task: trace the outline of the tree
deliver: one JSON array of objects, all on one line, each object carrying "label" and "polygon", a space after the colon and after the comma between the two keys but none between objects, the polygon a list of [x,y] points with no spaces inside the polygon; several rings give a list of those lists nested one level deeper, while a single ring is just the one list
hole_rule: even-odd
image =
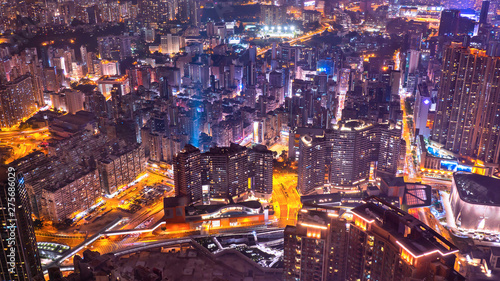
[{"label": "tree", "polygon": [[33,221],[33,225],[35,229],[39,230],[43,227],[44,223],[44,221],[40,219],[36,219]]}]

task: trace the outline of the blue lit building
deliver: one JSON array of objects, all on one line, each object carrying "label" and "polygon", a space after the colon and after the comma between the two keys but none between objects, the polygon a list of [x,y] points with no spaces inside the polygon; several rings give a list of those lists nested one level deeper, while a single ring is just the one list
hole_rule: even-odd
[{"label": "blue lit building", "polygon": [[332,76],[334,73],[334,61],[330,58],[326,58],[328,59],[322,59],[317,61],[317,65],[316,69],[318,74],[327,74],[325,75]]}]

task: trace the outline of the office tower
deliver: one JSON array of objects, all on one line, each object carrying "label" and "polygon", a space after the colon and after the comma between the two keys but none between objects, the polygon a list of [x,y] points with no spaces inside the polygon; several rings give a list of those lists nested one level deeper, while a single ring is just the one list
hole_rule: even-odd
[{"label": "office tower", "polygon": [[3,128],[9,128],[19,123],[30,116],[37,110],[33,89],[32,78],[28,75],[23,75],[13,81],[3,85],[0,85],[0,126]]},{"label": "office tower", "polygon": [[298,161],[298,183],[297,188],[301,194],[307,194],[317,188],[323,188],[325,175],[325,139],[320,137],[318,138],[311,137],[310,135],[305,135],[300,138]]},{"label": "office tower", "polygon": [[443,69],[440,86],[437,96],[437,107],[431,139],[444,145],[444,149],[466,156],[475,157],[487,163],[500,163],[500,129],[498,125],[500,121],[499,111],[500,107],[499,77],[494,74],[500,72],[500,58],[486,55],[486,51],[463,47],[459,44],[453,44],[445,50],[443,61]]},{"label": "office tower", "polygon": [[286,17],[286,11],[287,10],[282,7],[273,5],[261,5],[261,11],[260,20],[262,24],[267,25],[280,25],[285,23]]},{"label": "office tower", "polygon": [[398,168],[398,162],[400,153],[401,145],[401,140],[402,130],[401,126],[397,125],[393,123],[387,124],[379,124],[380,132],[379,140],[380,142],[378,154],[377,171],[378,171],[392,175],[396,175]]},{"label": "office tower", "polygon": [[330,184],[339,186],[352,186],[368,178],[370,170],[370,164],[373,160],[373,154],[372,145],[377,145],[376,132],[377,128],[373,125],[359,120],[351,120],[346,122],[342,122],[334,126],[331,132],[327,132],[327,138],[332,146],[332,156],[328,156],[332,159],[330,175]]},{"label": "office tower", "polygon": [[287,281],[304,280],[317,280],[344,281],[347,257],[346,255],[348,242],[348,230],[345,219],[339,218],[338,210],[333,210],[323,211],[302,209],[299,214],[297,226],[286,226],[284,233],[284,271],[283,280]]},{"label": "office tower", "polygon": [[441,15],[439,30],[439,35],[442,36],[454,36],[458,31],[460,16],[460,11],[458,10],[444,10]]},{"label": "office tower", "polygon": [[249,155],[249,175],[251,183],[250,185],[252,190],[256,193],[257,197],[266,197],[266,195],[272,194],[273,188],[273,152],[267,149],[267,147],[262,145],[256,145],[250,150]]},{"label": "office tower", "polygon": [[458,251],[456,247],[428,226],[410,215],[386,202],[376,199],[377,203],[369,202],[352,209],[353,219],[350,223],[347,255],[347,271],[346,280],[382,280],[386,281],[413,280],[466,280],[454,271],[455,255]]},{"label": "office tower", "polygon": [[2,228],[1,240],[2,253],[0,256],[0,280],[29,281],[34,280],[41,275],[43,276],[33,225],[32,216],[28,192],[24,184],[25,180],[22,173],[12,168],[0,167],[0,217]]},{"label": "office tower", "polygon": [[201,159],[200,150],[189,144],[174,157],[174,172],[175,192],[176,196],[189,195],[193,201],[201,200],[202,196],[201,166]]},{"label": "office tower", "polygon": [[479,22],[480,24],[484,24],[488,23],[488,14],[490,5],[490,1],[482,1],[482,3],[480,15]]}]

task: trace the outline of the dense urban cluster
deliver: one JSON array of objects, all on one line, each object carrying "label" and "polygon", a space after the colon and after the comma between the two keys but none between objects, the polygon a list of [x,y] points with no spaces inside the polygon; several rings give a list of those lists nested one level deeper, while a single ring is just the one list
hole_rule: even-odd
[{"label": "dense urban cluster", "polygon": [[22,0],[0,2],[0,205],[1,233],[0,279],[65,281],[170,280],[500,280],[500,271],[500,47],[500,0],[295,0]]}]

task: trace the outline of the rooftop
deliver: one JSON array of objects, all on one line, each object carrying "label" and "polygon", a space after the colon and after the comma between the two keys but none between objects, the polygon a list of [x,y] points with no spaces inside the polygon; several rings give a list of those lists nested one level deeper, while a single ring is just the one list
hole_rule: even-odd
[{"label": "rooftop", "polygon": [[[200,215],[205,214],[209,214],[217,212],[224,208],[239,207],[243,207],[253,209],[259,209],[263,207],[259,201],[246,201],[244,202],[228,204],[206,205],[201,205],[187,206],[186,209],[186,213],[192,216]],[[232,213],[231,212],[232,216],[237,215],[238,211],[236,211]],[[230,214],[230,212],[227,213]]]},{"label": "rooftop", "polygon": [[73,125],[80,126],[84,125],[92,121],[95,121],[96,119],[95,115],[93,113],[86,111],[79,111],[74,114],[67,114],[60,117],[57,117],[55,120]]},{"label": "rooftop", "polygon": [[475,174],[459,173],[454,173],[454,183],[457,189],[459,195],[462,200],[469,203],[473,204],[490,205],[500,206],[500,179]]},{"label": "rooftop", "polygon": [[[356,215],[370,224],[374,223],[376,225],[387,232],[396,239],[396,243],[416,258],[428,255],[432,253],[438,253],[444,257],[452,254],[458,251],[456,247],[432,229],[411,215],[408,214],[399,209],[379,201],[380,205],[370,202],[355,208],[351,211]],[[410,232],[406,230],[411,229]]]}]

